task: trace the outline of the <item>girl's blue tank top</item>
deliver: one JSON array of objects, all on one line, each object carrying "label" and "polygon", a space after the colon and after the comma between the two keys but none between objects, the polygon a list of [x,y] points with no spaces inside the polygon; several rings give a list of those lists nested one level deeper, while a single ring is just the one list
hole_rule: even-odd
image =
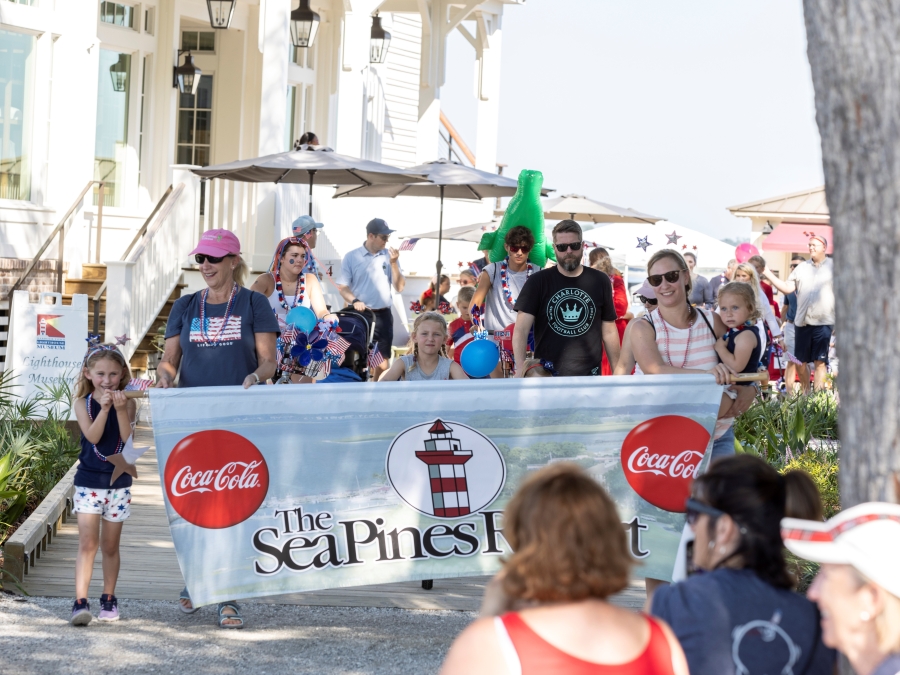
[{"label": "girl's blue tank top", "polygon": [[[112,486],[109,481],[114,468],[112,464],[99,458],[94,451],[94,445],[81,434],[81,450],[79,456],[79,464],[74,480],[76,486],[97,489],[117,489],[130,487],[132,483],[132,477],[126,473],[120,476]],[[120,438],[118,418],[114,407],[110,407],[103,435],[96,445],[97,451],[104,457],[115,453]],[[91,418],[95,420],[101,409],[100,403],[92,396],[90,400],[91,410]],[[85,405],[85,401],[79,401],[75,405]]]}]

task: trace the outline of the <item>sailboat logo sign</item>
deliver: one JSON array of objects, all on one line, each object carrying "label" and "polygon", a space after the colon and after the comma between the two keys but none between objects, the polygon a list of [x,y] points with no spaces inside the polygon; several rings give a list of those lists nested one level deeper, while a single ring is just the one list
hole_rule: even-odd
[{"label": "sailboat logo sign", "polygon": [[424,514],[440,519],[456,519],[476,513],[489,506],[500,494],[506,479],[506,468],[500,451],[491,440],[476,430],[460,423],[436,419],[408,428],[397,435],[391,444],[386,460],[386,473],[394,490],[412,508]]}]

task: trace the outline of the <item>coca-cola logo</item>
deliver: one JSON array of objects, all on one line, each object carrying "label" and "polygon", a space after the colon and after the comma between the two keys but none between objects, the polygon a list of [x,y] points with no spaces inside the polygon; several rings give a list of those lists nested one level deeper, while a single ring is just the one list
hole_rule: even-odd
[{"label": "coca-cola logo", "polygon": [[200,527],[215,529],[230,527],[247,519],[259,508],[267,494],[269,478],[266,462],[259,450],[247,439],[232,432],[220,430],[210,430],[195,433],[185,437],[175,446],[166,463],[164,474],[166,492],[170,503],[177,513],[187,521]]},{"label": "coca-cola logo", "polygon": [[703,426],[692,420],[681,416],[669,415],[648,420],[634,427],[625,438],[621,452],[621,460],[624,473],[629,485],[646,501],[662,509],[673,512],[685,512],[685,500],[690,496],[691,486],[710,439],[710,435]]}]

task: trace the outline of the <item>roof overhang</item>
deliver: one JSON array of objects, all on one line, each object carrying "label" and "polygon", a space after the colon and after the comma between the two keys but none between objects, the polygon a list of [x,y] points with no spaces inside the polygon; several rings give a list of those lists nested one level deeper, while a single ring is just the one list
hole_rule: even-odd
[{"label": "roof overhang", "polygon": [[728,207],[733,216],[782,221],[788,220],[796,222],[827,224],[831,221],[825,198],[825,190],[823,186],[812,189],[764,199]]}]

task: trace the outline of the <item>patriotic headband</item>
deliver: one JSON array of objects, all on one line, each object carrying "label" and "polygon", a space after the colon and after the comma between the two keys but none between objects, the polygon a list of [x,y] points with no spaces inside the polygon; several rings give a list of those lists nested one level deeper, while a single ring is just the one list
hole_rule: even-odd
[{"label": "patriotic headband", "polygon": [[116,344],[100,344],[100,336],[95,334],[89,334],[87,340],[88,344],[88,348],[83,360],[83,366],[86,366],[89,359],[94,355],[101,352],[115,352],[122,356]]}]

